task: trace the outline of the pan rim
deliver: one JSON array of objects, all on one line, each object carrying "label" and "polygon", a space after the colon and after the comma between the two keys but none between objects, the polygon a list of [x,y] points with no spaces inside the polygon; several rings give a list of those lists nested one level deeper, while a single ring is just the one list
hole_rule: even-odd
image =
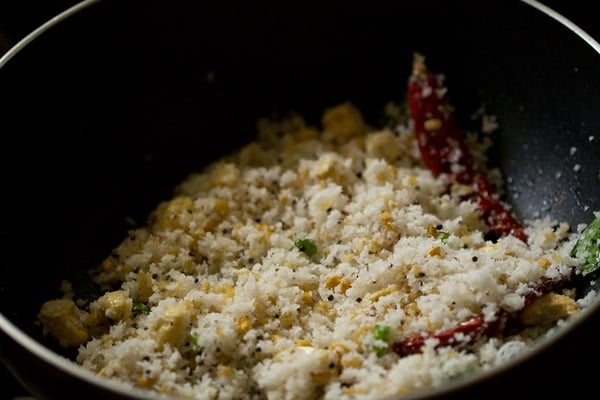
[{"label": "pan rim", "polygon": [[103,0],[84,0],[61,12],[40,25],[8,49],[0,58],[0,69],[11,59],[24,48],[46,31],[68,18],[82,10]]},{"label": "pan rim", "polygon": [[140,396],[139,398],[159,399],[159,397],[140,389],[132,388],[120,382],[100,378],[95,374],[72,361],[51,350],[25,333],[16,326],[0,312],[0,330],[7,335],[20,346],[27,351],[53,367],[58,368],[64,372],[93,385],[100,386],[108,391],[135,396]]},{"label": "pan rim", "polygon": [[588,33],[572,21],[564,16],[553,9],[543,4],[536,0],[519,0],[525,3],[559,22],[561,24],[566,27],[578,36],[597,52],[600,55],[600,43],[597,41]]}]

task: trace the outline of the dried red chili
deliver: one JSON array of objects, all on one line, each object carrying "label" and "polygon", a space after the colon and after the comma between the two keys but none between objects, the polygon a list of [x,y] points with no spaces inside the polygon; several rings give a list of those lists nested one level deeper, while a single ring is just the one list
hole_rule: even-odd
[{"label": "dried red chili", "polygon": [[500,236],[511,234],[526,243],[527,237],[522,226],[501,201],[493,186],[484,175],[475,168],[474,162],[454,116],[453,110],[445,95],[446,90],[443,86],[439,77],[432,74],[425,65],[423,56],[416,54],[414,58],[413,70],[408,83],[408,101],[415,132],[422,159],[425,164],[435,176],[446,172],[454,182],[473,186],[473,193],[467,197],[477,204],[484,220],[493,234]]},{"label": "dried red chili", "polygon": [[393,343],[391,347],[394,352],[401,357],[421,352],[423,346],[428,339],[437,339],[438,341],[435,347],[452,346],[464,345],[472,342],[486,334],[488,334],[498,329],[501,319],[499,318],[495,321],[487,322],[482,315],[477,315],[459,324],[454,328],[436,333],[424,333],[411,336],[401,341]]},{"label": "dried red chili", "polygon": [[[531,288],[533,289],[525,298],[525,306],[519,311],[513,313],[509,313],[503,310],[497,312],[493,321],[485,321],[484,316],[480,314],[460,323],[455,327],[447,330],[435,333],[429,332],[420,333],[408,337],[404,340],[392,343],[391,347],[394,352],[401,357],[413,354],[420,353],[424,344],[427,339],[437,339],[438,342],[435,347],[451,346],[455,347],[468,344],[485,335],[505,334],[515,334],[524,328],[520,321],[520,315],[525,308],[538,298],[547,293],[553,292],[560,288],[564,281],[554,281],[547,279],[541,279],[543,280]],[[462,340],[456,340],[458,333]],[[575,273],[573,269],[571,276]]]}]

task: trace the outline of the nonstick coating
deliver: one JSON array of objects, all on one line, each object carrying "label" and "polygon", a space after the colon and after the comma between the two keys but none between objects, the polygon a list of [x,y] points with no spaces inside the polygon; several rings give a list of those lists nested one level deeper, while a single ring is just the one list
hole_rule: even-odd
[{"label": "nonstick coating", "polygon": [[[364,111],[369,122],[377,124],[386,101],[403,101],[413,50],[425,54],[432,70],[445,74],[450,96],[464,130],[473,128],[469,117],[482,103],[502,124],[490,154],[492,163],[500,167],[507,181],[506,199],[522,219],[549,215],[576,224],[589,222],[600,207],[600,55],[568,29],[529,6],[518,1],[322,2],[314,7],[303,2],[245,2],[241,4],[193,1],[105,1],[79,12],[45,32],[0,69],[0,127],[4,141],[1,173],[3,183],[1,237],[0,312],[26,334],[57,351],[53,344],[43,339],[34,318],[42,302],[58,295],[59,282],[97,264],[124,237],[131,220],[141,224],[154,205],[171,196],[173,186],[189,173],[254,138],[256,117],[298,111],[317,124],[322,109],[348,99]],[[596,312],[539,355],[499,375],[459,389],[457,397],[496,395],[551,395],[556,387],[576,387],[594,376],[583,367],[584,356],[597,362],[600,356],[593,332],[600,319]],[[40,398],[60,396],[67,384],[74,391],[86,390],[86,398],[101,397],[99,388],[65,375],[18,347],[5,332],[0,334],[0,355],[22,382]]]}]

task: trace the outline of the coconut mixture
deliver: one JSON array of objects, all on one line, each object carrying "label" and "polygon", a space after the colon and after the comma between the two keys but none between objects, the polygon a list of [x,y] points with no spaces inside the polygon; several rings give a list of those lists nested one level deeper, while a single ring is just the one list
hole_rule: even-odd
[{"label": "coconut mixture", "polygon": [[[178,398],[217,399],[369,399],[406,394],[440,385],[459,377],[494,367],[521,353],[587,304],[585,299],[576,300],[574,291],[559,286],[577,270],[576,261],[568,255],[576,239],[567,223],[545,218],[524,222],[527,243],[510,235],[491,240],[476,204],[463,198],[469,187],[449,180],[446,173],[436,177],[423,165],[408,117],[383,130],[371,128],[352,104],[346,103],[325,110],[319,128],[308,126],[298,114],[282,120],[260,120],[257,140],[190,176],[176,188],[176,195],[156,208],[145,227],[133,230],[92,275],[105,292],[91,303],[73,296],[69,282],[63,282],[64,297],[44,303],[39,315],[44,331],[66,347],[78,347],[77,362],[98,375]],[[467,139],[470,150],[482,170],[499,185],[498,171],[485,169],[485,143]]]}]

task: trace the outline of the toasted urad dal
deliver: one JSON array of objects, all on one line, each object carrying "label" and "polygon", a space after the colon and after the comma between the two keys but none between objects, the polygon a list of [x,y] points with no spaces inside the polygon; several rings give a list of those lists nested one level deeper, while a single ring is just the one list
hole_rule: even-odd
[{"label": "toasted urad dal", "polygon": [[[406,394],[439,385],[475,371],[493,368],[530,348],[536,340],[555,331],[556,327],[589,303],[561,285],[577,271],[576,261],[568,255],[576,238],[569,225],[546,217],[524,222],[528,243],[509,235],[491,240],[475,203],[464,199],[471,187],[451,182],[445,173],[435,177],[423,166],[408,118],[380,131],[369,127],[353,104],[345,103],[325,110],[320,129],[311,128],[296,114],[282,120],[260,120],[258,139],[188,178],[177,187],[175,197],[159,205],[149,218],[148,226],[133,230],[94,273],[94,280],[108,291],[89,303],[75,296],[68,282],[63,284],[64,298],[45,302],[39,316],[45,332],[63,345],[79,347],[77,362],[98,375],[175,397],[234,399],[369,399]],[[481,169],[499,185],[499,172],[484,168],[487,145],[470,138],[468,144]]]}]

